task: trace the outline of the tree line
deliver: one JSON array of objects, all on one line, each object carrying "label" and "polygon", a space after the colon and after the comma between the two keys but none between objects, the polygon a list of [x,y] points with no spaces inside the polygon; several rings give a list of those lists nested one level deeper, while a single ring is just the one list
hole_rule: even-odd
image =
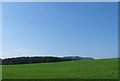
[{"label": "tree line", "polygon": [[68,61],[72,59],[68,59],[57,57],[52,57],[48,56],[46,57],[20,57],[12,58],[0,59],[0,61],[2,61],[1,65],[2,64],[3,65],[7,65],[20,64],[25,64],[38,63],[42,63],[55,62]]}]

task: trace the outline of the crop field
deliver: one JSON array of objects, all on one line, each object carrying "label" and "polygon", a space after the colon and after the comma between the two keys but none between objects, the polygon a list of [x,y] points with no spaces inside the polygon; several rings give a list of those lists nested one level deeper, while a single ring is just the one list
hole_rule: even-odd
[{"label": "crop field", "polygon": [[3,65],[2,68],[3,75],[2,76],[3,79],[117,79],[118,77],[118,59],[116,58],[109,58],[111,59],[107,59],[91,60],[82,60],[70,61],[60,62],[48,63],[44,63],[28,64],[11,65]]}]

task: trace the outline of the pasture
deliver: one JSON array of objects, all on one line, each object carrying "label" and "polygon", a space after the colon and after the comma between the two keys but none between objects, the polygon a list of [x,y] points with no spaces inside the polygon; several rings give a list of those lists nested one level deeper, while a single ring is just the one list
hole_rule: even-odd
[{"label": "pasture", "polygon": [[117,79],[118,77],[118,59],[116,58],[109,58],[111,59],[106,59],[90,60],[80,60],[70,61],[60,62],[48,63],[44,63],[28,64],[11,65],[3,65],[2,68],[2,78],[5,79]]}]

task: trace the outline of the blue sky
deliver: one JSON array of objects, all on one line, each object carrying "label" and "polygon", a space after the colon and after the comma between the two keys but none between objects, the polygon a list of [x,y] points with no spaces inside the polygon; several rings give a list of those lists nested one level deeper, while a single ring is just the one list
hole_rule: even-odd
[{"label": "blue sky", "polygon": [[2,30],[3,34],[3,58],[9,57],[24,56],[71,56],[71,55],[87,57],[100,58],[108,58],[117,57],[118,55],[118,4],[116,3],[97,3],[93,2],[89,3],[85,3],[81,2],[77,3],[70,2],[72,3],[54,3],[56,2],[44,3],[41,2],[37,3],[32,2],[30,3],[14,3],[10,2],[12,3],[3,3],[2,6],[2,20],[3,26]]}]

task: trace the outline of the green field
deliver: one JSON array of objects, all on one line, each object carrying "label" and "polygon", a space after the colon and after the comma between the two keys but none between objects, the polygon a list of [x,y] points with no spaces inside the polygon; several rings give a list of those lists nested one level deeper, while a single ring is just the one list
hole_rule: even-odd
[{"label": "green field", "polygon": [[116,58],[113,58],[111,59],[92,60],[81,60],[73,61],[59,62],[51,63],[31,64],[15,65],[4,65],[2,66],[3,72],[2,70],[3,74],[3,76],[2,74],[3,79],[117,79],[118,77],[118,59]]}]

